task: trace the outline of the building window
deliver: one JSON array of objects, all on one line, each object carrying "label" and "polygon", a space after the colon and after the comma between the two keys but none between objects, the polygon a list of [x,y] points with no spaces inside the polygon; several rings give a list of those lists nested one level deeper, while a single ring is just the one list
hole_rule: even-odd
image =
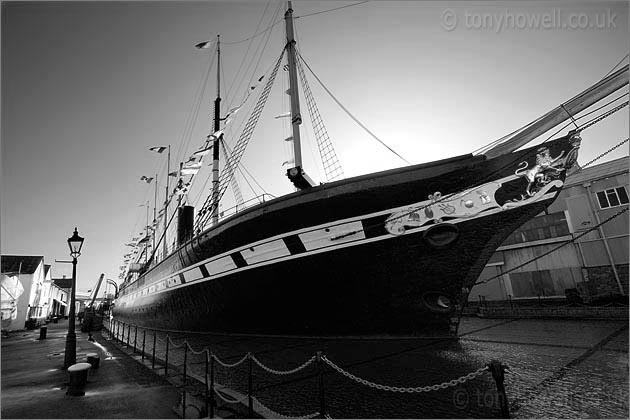
[{"label": "building window", "polygon": [[565,213],[563,212],[555,212],[547,215],[536,217],[527,222],[509,236],[501,245],[510,245],[535,241],[569,235],[570,233]]},{"label": "building window", "polygon": [[596,193],[599,203],[601,209],[618,206],[624,204],[628,204],[629,202],[628,196],[624,186],[608,189],[604,191],[600,191]]}]

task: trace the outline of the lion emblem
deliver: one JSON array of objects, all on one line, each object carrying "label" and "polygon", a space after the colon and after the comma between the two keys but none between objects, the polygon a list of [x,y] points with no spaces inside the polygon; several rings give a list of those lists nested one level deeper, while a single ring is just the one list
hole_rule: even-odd
[{"label": "lion emblem", "polygon": [[532,168],[528,169],[528,162],[522,162],[515,172],[515,176],[524,177],[528,182],[526,189],[526,193],[528,197],[532,196],[543,186],[549,183],[552,179],[556,178],[564,169],[564,160],[561,159],[564,155],[564,150],[555,158],[551,157],[549,149],[544,145],[537,150],[536,159],[536,163]]}]

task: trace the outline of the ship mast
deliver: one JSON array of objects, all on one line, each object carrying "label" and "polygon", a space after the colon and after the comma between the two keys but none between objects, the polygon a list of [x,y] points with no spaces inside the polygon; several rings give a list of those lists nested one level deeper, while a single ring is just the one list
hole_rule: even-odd
[{"label": "ship mast", "polygon": [[212,212],[211,216],[212,224],[215,225],[218,223],[218,211],[219,205],[218,201],[219,193],[219,148],[220,140],[223,136],[223,134],[218,135],[220,128],[220,104],[221,100],[220,93],[220,35],[217,35],[217,96],[214,105],[213,150],[212,177]]},{"label": "ship mast", "polygon": [[287,169],[287,175],[296,188],[303,189],[308,188],[314,185],[313,181],[307,176],[302,167],[302,163],[300,133],[300,127],[302,120],[300,112],[297,76],[295,44],[293,24],[293,17],[292,2],[288,1],[287,11],[285,13],[285,21],[287,42],[286,47],[288,63],[289,79],[289,91],[291,107],[291,115],[294,167]]}]

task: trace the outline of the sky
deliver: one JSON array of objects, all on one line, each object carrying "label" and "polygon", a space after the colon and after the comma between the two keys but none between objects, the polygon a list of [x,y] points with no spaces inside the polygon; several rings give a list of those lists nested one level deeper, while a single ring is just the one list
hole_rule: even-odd
[{"label": "sky", "polygon": [[[70,260],[67,242],[75,226],[85,241],[76,271],[79,292],[92,288],[101,273],[116,281],[128,241],[142,231],[147,217],[144,205],[148,201],[152,219],[155,185],[140,181],[140,176],[158,176],[158,206],[165,193],[166,155],[149,152],[150,147],[172,144],[171,168],[197,150],[211,132],[216,80],[214,61],[197,119],[191,110],[211,60],[212,49],[197,50],[194,44],[221,36],[223,109],[236,105],[253,82],[273,65],[283,49],[284,3],[261,1],[151,2],[2,2],[1,51],[1,250],[2,254],[43,255],[54,277],[71,276],[71,266],[54,260]],[[297,47],[301,55],[334,96],[377,136],[413,164],[466,154],[528,123],[597,82],[625,57],[629,49],[628,2],[480,2],[376,1],[366,2],[294,1]],[[279,196],[293,191],[281,164],[292,156],[284,139],[290,135],[286,119],[273,118],[289,110],[287,72],[281,71],[242,162],[261,187],[238,174],[241,192],[246,200],[264,192]],[[355,124],[308,73],[309,83],[346,177],[407,165]],[[579,163],[583,164],[629,136],[627,108],[584,132]],[[303,124],[305,171],[318,182],[325,181],[312,132]],[[189,195],[189,203],[199,206],[210,189],[204,181],[209,168],[203,168]],[[240,134],[237,130],[246,114],[226,131],[226,141],[233,146]],[[629,155],[627,144],[597,162]],[[224,210],[234,202],[228,191]],[[250,98],[242,113],[254,103]],[[272,25],[271,29],[247,40]]]}]

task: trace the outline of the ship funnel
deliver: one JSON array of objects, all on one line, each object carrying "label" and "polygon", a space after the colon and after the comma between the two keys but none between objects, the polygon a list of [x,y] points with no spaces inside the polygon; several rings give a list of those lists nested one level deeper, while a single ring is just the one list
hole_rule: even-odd
[{"label": "ship funnel", "polygon": [[194,215],[194,206],[185,205],[178,208],[178,221],[177,240],[178,246],[181,245],[187,241],[192,238],[193,231]]}]

